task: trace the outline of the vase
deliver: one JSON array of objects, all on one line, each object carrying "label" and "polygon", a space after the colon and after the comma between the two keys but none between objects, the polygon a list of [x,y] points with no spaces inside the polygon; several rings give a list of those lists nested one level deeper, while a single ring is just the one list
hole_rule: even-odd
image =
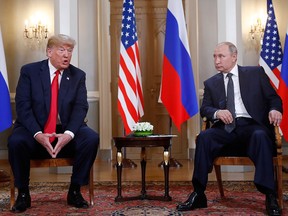
[{"label": "vase", "polygon": [[151,131],[134,131],[134,134],[132,135],[139,137],[143,137],[148,136],[153,134],[153,133],[152,129]]}]

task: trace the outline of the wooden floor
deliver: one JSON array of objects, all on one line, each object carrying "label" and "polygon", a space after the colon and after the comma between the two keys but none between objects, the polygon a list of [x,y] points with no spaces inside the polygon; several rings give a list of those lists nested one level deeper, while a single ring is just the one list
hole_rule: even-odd
[{"label": "wooden floor", "polygon": [[[63,171],[67,173],[58,173],[52,172],[47,168],[32,168],[31,171],[31,175],[30,182],[69,182],[71,176],[69,167]],[[117,173],[114,161],[104,161],[96,160],[94,166],[94,181],[97,182],[113,181],[117,182]],[[189,160],[178,160],[178,162],[184,166],[180,167],[170,167],[169,181],[191,181],[192,176],[193,172],[193,161]],[[163,168],[159,167],[160,161],[148,160],[146,170],[146,181],[164,181],[164,175]],[[239,172],[222,172],[222,176],[223,180],[238,181],[252,181],[254,175],[253,168],[250,169],[253,171]],[[133,160],[137,166],[136,168],[123,168],[122,175],[122,181],[141,181],[141,166],[139,160]],[[9,172],[9,166],[8,162],[1,162],[0,169],[2,169]],[[209,176],[209,181],[215,181],[215,175],[213,171]],[[284,173],[283,176],[283,180],[288,180],[288,174]]]}]

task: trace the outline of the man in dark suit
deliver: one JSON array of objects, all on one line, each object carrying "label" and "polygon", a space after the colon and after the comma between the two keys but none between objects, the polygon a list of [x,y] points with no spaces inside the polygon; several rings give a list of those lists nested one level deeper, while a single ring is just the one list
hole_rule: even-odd
[{"label": "man in dark suit", "polygon": [[[30,159],[39,158],[51,158],[73,156],[75,160],[73,167],[70,186],[67,198],[68,204],[79,208],[88,208],[88,202],[81,196],[80,187],[88,184],[89,172],[95,160],[99,143],[99,135],[85,124],[85,119],[88,109],[86,82],[86,76],[84,72],[70,64],[72,56],[73,49],[75,45],[75,40],[68,36],[59,34],[49,38],[46,51],[48,59],[42,61],[24,65],[21,69],[20,76],[16,90],[16,98],[15,96],[17,117],[12,134],[9,138],[8,145],[9,159],[15,179],[15,185],[18,189],[18,195],[15,204],[12,208],[12,212],[20,212],[24,211],[31,206],[31,200],[29,190]],[[54,103],[59,106],[56,111],[55,118],[54,129],[50,130],[46,130],[50,113],[50,105],[52,111],[52,98],[51,85],[52,81],[56,75],[55,71],[58,71],[58,81],[55,87],[59,88],[58,95],[58,100]]]},{"label": "man in dark suit", "polygon": [[[262,67],[242,67],[237,64],[237,49],[234,44],[228,42],[224,42],[217,45],[214,52],[214,63],[218,73],[204,82],[204,96],[202,105],[200,109],[201,116],[206,118],[214,123],[211,128],[201,132],[197,138],[192,182],[194,189],[185,203],[181,203],[177,206],[177,210],[184,211],[207,207],[207,199],[204,192],[208,181],[208,173],[213,169],[213,160],[228,146],[231,148],[241,147],[241,152],[245,152],[252,160],[255,166],[255,173],[254,182],[258,190],[266,195],[266,208],[268,215],[281,215],[281,211],[277,202],[276,197],[274,177],[273,156],[275,152],[273,124],[279,126],[282,118],[282,101],[271,85],[268,77]],[[226,96],[228,90],[230,75],[232,79],[234,95],[232,101],[233,110],[228,107],[229,96]],[[227,128],[231,126],[230,130]]]}]

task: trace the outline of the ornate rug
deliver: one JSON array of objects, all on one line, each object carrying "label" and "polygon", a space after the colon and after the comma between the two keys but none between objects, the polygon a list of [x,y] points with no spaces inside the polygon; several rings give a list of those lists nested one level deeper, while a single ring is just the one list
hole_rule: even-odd
[{"label": "ornate rug", "polygon": [[[95,205],[87,209],[77,209],[66,204],[66,196],[68,188],[68,183],[33,183],[30,188],[32,203],[32,207],[23,213],[17,214],[18,215],[32,216],[37,215],[55,215],[78,216],[86,215],[121,216],[137,216],[139,215],[155,216],[194,215],[240,215],[265,215],[265,196],[258,192],[252,182],[224,182],[225,198],[221,198],[218,189],[216,182],[209,182],[206,193],[208,201],[208,208],[185,212],[178,212],[175,208],[178,203],[186,200],[188,195],[192,190],[191,182],[170,182],[170,196],[172,196],[172,201],[164,202],[166,201],[139,200],[120,202],[114,202],[117,192],[117,186],[116,182],[102,182],[100,183],[95,183],[94,190],[95,195],[94,198]],[[0,215],[15,215],[9,211],[10,199],[9,184],[4,185],[0,185]],[[141,182],[123,182],[122,193],[123,196],[135,196],[140,195],[141,187]],[[155,195],[159,196],[164,194],[164,186],[162,182],[147,182],[146,190],[148,195]],[[288,183],[284,181],[284,204],[283,215],[288,215],[288,201],[287,197],[288,189]],[[88,188],[84,187],[82,192],[86,200],[88,200]]]}]

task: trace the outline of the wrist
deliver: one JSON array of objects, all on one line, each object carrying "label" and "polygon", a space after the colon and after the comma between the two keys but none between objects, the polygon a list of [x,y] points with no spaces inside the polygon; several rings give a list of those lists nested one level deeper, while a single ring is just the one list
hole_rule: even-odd
[{"label": "wrist", "polygon": [[221,109],[217,110],[214,114],[214,119],[220,119],[218,117],[218,113],[220,110]]},{"label": "wrist", "polygon": [[74,137],[74,133],[68,130],[67,130],[63,133],[66,134],[70,135],[71,139],[75,138]]}]

